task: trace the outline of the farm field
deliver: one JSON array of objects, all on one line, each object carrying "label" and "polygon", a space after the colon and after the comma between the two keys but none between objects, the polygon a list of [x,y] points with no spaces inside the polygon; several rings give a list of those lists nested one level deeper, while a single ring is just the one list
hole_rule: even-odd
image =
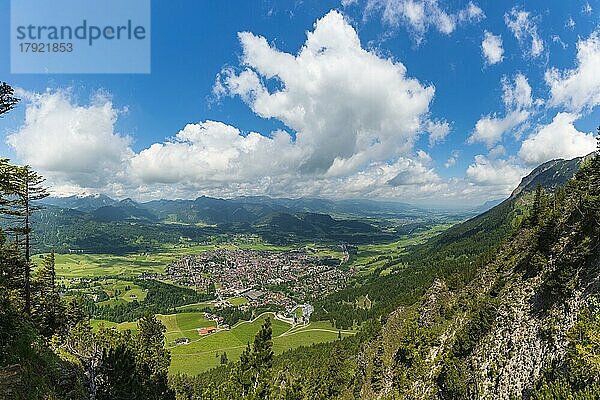
[{"label": "farm field", "polygon": [[[171,373],[183,373],[194,375],[210,369],[219,365],[221,355],[224,351],[231,362],[237,360],[249,342],[251,343],[267,317],[271,318],[273,334],[273,348],[276,355],[287,350],[301,346],[306,346],[318,343],[336,340],[339,332],[326,321],[312,322],[306,326],[299,326],[292,328],[290,324],[274,319],[274,313],[265,313],[251,321],[244,321],[237,324],[229,330],[219,331],[213,334],[201,336],[197,333],[197,328],[211,326],[215,326],[215,322],[206,320],[201,313],[180,313],[182,314],[156,315],[166,326],[166,344],[171,352]],[[103,323],[107,326],[113,326],[119,329],[135,329],[135,323],[127,322],[119,324],[103,321],[94,320],[92,325],[97,326]],[[186,345],[175,346],[173,340],[186,336],[191,342]],[[355,331],[341,331],[342,336],[354,335]]]},{"label": "farm field", "polygon": [[[189,344],[171,348],[171,364],[170,373],[176,373],[180,372],[193,375],[207,370],[219,365],[221,353],[226,352],[229,360],[233,361],[238,359],[248,343],[252,342],[256,333],[262,325],[268,315],[264,314],[252,321],[241,322],[228,331],[222,331],[194,340]],[[338,336],[338,332],[327,321],[311,323],[305,327],[299,327],[291,330],[291,325],[281,321],[273,319],[272,313],[271,318],[273,333],[273,349],[276,355],[287,350],[301,346],[307,346],[312,344],[336,340]],[[342,336],[353,335],[354,331],[343,331]]]},{"label": "farm field", "polygon": [[[368,245],[361,245],[357,246],[357,253],[353,256],[349,265],[357,270],[359,274],[367,274],[393,260],[405,253],[408,247],[424,242],[432,237],[437,235],[454,224],[439,224],[427,230],[413,234],[407,235],[397,241],[389,243]],[[385,270],[381,273],[385,274]]]}]

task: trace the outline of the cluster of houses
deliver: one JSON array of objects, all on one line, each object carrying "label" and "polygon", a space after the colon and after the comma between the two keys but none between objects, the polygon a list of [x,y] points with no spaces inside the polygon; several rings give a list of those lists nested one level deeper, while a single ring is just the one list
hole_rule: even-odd
[{"label": "cluster of houses", "polygon": [[340,260],[327,257],[318,257],[303,249],[283,252],[261,251],[242,249],[219,249],[195,255],[185,256],[173,262],[166,270],[166,278],[178,284],[199,289],[214,286],[220,299],[235,296],[243,296],[250,302],[240,308],[268,304],[274,304],[286,308],[296,304],[296,300],[313,299],[334,291],[346,284],[353,271],[340,268]]},{"label": "cluster of houses", "polygon": [[230,328],[228,324],[224,324],[224,318],[216,314],[210,313],[205,311],[203,315],[206,320],[215,321],[216,324],[218,328],[223,329],[228,329]]}]

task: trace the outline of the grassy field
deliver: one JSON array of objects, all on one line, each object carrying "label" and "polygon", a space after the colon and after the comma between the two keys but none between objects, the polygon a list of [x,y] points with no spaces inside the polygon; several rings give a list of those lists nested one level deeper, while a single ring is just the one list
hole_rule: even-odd
[{"label": "grassy field", "polygon": [[227,299],[229,303],[233,305],[234,306],[238,306],[243,305],[248,303],[248,301],[246,298],[242,297],[232,297],[228,299]]},{"label": "grassy field", "polygon": [[[206,320],[201,313],[182,313],[167,315],[156,315],[166,325],[166,344],[171,352],[171,363],[170,372],[175,374],[179,372],[194,375],[219,365],[221,353],[226,352],[229,360],[234,361],[238,359],[248,343],[253,341],[254,337],[267,317],[271,318],[273,334],[273,347],[276,354],[301,346],[336,340],[339,332],[326,321],[312,322],[306,326],[299,326],[292,328],[290,324],[274,319],[274,315],[269,313],[264,314],[252,321],[245,321],[237,324],[229,330],[222,330],[210,335],[200,336],[197,331],[198,327],[215,326],[215,322]],[[136,329],[135,322],[127,322],[119,324],[105,321],[92,320],[93,326],[99,326],[101,323],[108,327],[116,327],[120,329]],[[174,346],[174,340],[186,336],[191,342],[186,345]],[[342,336],[353,335],[355,331],[341,331]]]},{"label": "grassy field", "polygon": [[358,270],[360,274],[367,274],[379,267],[383,267],[386,263],[393,260],[406,252],[407,247],[424,242],[432,237],[437,235],[454,224],[442,224],[434,226],[430,229],[415,234],[407,235],[399,240],[394,242],[382,244],[364,245],[357,246],[357,254],[352,257],[350,266]]},{"label": "grassy field", "polygon": [[56,254],[55,259],[57,276],[68,278],[112,276],[121,276],[125,278],[134,278],[145,272],[150,273],[162,273],[167,266],[177,259],[185,255],[191,254],[195,254],[216,249],[225,246],[211,245],[192,245],[190,246],[165,246],[163,251],[152,253],[122,255],[100,254]]},{"label": "grassy field", "polygon": [[113,327],[115,327],[120,330],[126,330],[128,329],[133,331],[137,331],[137,323],[135,322],[128,322],[118,323],[110,321],[99,320],[91,319],[90,321],[90,325],[95,328],[99,327],[101,325],[108,328]]},{"label": "grassy field", "polygon": [[[198,338],[190,338],[190,344],[171,348],[172,361],[170,370],[172,373],[181,372],[194,375],[219,365],[220,355],[225,351],[229,360],[237,360],[249,342],[253,341],[254,336],[268,315],[264,314],[257,319],[240,323],[228,331],[220,331],[214,334]],[[275,354],[297,347],[335,340],[338,338],[338,331],[327,322],[316,322],[303,327],[291,329],[291,325],[281,321],[272,319],[274,315],[270,315],[272,323],[273,335],[273,347]],[[340,333],[345,336],[354,334],[353,330]]]}]

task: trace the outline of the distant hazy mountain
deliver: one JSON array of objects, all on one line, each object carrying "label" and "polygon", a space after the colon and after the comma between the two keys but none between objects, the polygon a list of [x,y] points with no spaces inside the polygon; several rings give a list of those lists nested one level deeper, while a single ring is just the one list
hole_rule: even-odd
[{"label": "distant hazy mountain", "polygon": [[93,210],[92,214],[96,219],[106,221],[138,220],[157,222],[158,218],[155,214],[139,203],[138,203],[128,198],[110,205],[103,206]]},{"label": "distant hazy mountain", "polygon": [[103,194],[93,194],[91,195],[75,195],[67,197],[49,197],[43,200],[44,204],[87,212],[93,211],[101,207],[114,205],[119,202]]},{"label": "distant hazy mountain", "polygon": [[185,223],[198,223],[202,222],[208,224],[233,223],[239,223],[243,222],[252,223],[266,216],[275,212],[292,212],[292,210],[279,206],[273,206],[257,202],[247,203],[234,200],[212,198],[203,196],[193,200],[159,200],[142,203],[142,206],[149,210],[161,220]]},{"label": "distant hazy mountain", "polygon": [[496,199],[494,200],[490,200],[474,208],[473,207],[473,212],[477,213],[481,213],[485,212],[503,202],[505,200],[503,199]]},{"label": "distant hazy mountain", "polygon": [[277,206],[292,210],[296,212],[306,212],[330,214],[345,214],[381,216],[385,215],[408,216],[420,216],[430,214],[430,210],[423,209],[406,203],[389,201],[364,200],[360,199],[356,200],[352,199],[348,200],[334,200],[315,198],[300,198],[296,199],[276,198],[272,198],[264,196],[256,197],[241,197],[233,200],[246,203],[253,203],[268,204],[272,206]]},{"label": "distant hazy mountain", "polygon": [[335,216],[351,216],[390,217],[403,218],[430,217],[434,211],[419,208],[409,204],[389,201],[359,200],[333,200],[314,198],[287,199],[283,198],[271,198],[266,196],[244,197],[232,199],[223,199],[201,196],[194,200],[157,200],[146,202],[137,202],[131,199],[119,201],[102,194],[82,196],[51,197],[44,200],[45,204],[67,209],[89,212],[97,219],[105,221],[130,220],[164,221],[191,224],[255,223],[275,213],[286,213],[290,214],[303,213],[325,214]]}]

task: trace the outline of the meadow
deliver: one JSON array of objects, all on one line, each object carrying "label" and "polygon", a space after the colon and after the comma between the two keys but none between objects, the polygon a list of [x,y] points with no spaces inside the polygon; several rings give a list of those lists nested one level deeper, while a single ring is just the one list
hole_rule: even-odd
[{"label": "meadow", "polygon": [[[215,333],[202,336],[198,334],[197,329],[203,327],[216,326],[215,322],[206,320],[201,312],[192,312],[166,315],[157,315],[158,319],[162,321],[166,328],[166,345],[171,353],[170,373],[185,373],[191,375],[197,374],[220,365],[220,355],[225,352],[229,361],[237,361],[246,346],[253,341],[255,335],[263,324],[267,316],[271,319],[273,334],[273,347],[275,354],[279,354],[287,350],[312,344],[337,340],[339,333],[342,337],[355,334],[354,330],[346,330],[339,332],[326,321],[312,322],[305,326],[300,325],[295,327],[285,322],[275,319],[273,313],[265,313],[251,321],[244,321],[237,324],[229,330],[221,330]],[[93,320],[92,324],[96,327],[102,324],[122,330],[128,329],[136,330],[135,322],[126,322],[118,324],[106,321]],[[175,346],[174,339],[186,337],[190,342],[184,345]]]},{"label": "meadow", "polygon": [[[437,235],[454,224],[440,224],[434,226],[429,229],[404,236],[397,241],[389,243],[366,245],[358,245],[356,253],[351,258],[349,266],[357,270],[360,275],[367,274],[378,268],[383,268],[387,264],[406,252],[409,247],[425,242],[432,237]],[[383,270],[380,274],[385,275],[387,271]]]}]

